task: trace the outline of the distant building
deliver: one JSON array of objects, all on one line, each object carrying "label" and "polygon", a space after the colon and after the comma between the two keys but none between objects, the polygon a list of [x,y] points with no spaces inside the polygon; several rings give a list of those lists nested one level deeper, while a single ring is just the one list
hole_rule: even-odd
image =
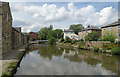
[{"label": "distant building", "polygon": [[78,40],[82,40],[81,39],[85,40],[85,36],[89,33],[96,32],[100,37],[101,35],[101,29],[97,27],[93,26],[87,26],[86,28],[81,30],[81,31],[78,32]]},{"label": "distant building", "polygon": [[64,38],[65,40],[67,36],[68,37],[73,40],[78,40],[78,35],[75,34],[73,30],[67,29],[69,30],[64,30]]},{"label": "distant building", "polygon": [[30,32],[29,35],[32,42],[33,38],[34,40],[38,40],[38,33],[36,32]]},{"label": "distant building", "polygon": [[116,41],[119,41],[120,43],[120,19],[117,21],[112,23],[102,27],[101,26],[102,30],[102,37],[103,37],[107,34],[112,34],[116,36]]}]

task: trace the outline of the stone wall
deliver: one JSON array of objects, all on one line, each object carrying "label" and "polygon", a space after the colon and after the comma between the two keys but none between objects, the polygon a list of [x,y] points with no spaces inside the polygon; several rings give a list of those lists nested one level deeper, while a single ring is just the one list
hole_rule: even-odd
[{"label": "stone wall", "polygon": [[2,6],[2,3],[0,1],[0,56],[2,53],[2,8],[1,10]]},{"label": "stone wall", "polygon": [[85,45],[88,47],[96,47],[103,48],[103,44],[106,43],[112,43],[109,41],[86,41]]},{"label": "stone wall", "polygon": [[11,51],[12,47],[12,18],[10,10],[9,3],[6,2],[2,2],[2,9],[1,7],[2,11],[2,53],[4,53],[8,51]]}]

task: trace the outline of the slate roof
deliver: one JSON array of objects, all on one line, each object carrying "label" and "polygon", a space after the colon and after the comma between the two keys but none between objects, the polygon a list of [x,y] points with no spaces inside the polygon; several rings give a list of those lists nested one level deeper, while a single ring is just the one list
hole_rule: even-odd
[{"label": "slate roof", "polygon": [[120,18],[119,20],[107,25],[100,28],[112,27],[112,26],[116,26],[120,25]]},{"label": "slate roof", "polygon": [[65,30],[64,28],[64,32],[75,32],[73,30],[69,29]]}]

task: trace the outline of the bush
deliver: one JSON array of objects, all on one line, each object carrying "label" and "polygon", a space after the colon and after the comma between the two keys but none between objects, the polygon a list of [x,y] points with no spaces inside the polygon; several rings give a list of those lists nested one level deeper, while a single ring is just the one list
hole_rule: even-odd
[{"label": "bush", "polygon": [[111,53],[115,55],[120,55],[120,48],[118,47],[114,47],[111,49]]},{"label": "bush", "polygon": [[64,38],[62,38],[61,37],[60,42],[64,42]]},{"label": "bush", "polygon": [[107,33],[103,38],[102,40],[105,41],[111,41],[112,43],[115,42],[116,36],[110,33]]},{"label": "bush", "polygon": [[56,43],[56,39],[54,37],[50,37],[48,40],[48,44],[52,44],[52,45]]},{"label": "bush", "polygon": [[93,51],[96,52],[100,51],[99,50],[99,47],[93,47]]},{"label": "bush", "polygon": [[75,42],[76,41],[71,41],[71,44],[74,44]]}]

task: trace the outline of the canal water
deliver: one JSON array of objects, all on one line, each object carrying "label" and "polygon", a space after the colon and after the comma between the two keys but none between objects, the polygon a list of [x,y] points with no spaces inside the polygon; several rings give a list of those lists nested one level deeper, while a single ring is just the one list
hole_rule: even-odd
[{"label": "canal water", "polygon": [[26,54],[22,60],[20,64],[20,68],[19,66],[16,73],[16,75],[118,75],[118,56],[114,56],[107,54],[100,53],[96,53],[91,51],[80,50],[74,49],[63,48],[55,46],[46,45],[42,45],[34,44],[35,45],[31,45],[28,52]]}]

